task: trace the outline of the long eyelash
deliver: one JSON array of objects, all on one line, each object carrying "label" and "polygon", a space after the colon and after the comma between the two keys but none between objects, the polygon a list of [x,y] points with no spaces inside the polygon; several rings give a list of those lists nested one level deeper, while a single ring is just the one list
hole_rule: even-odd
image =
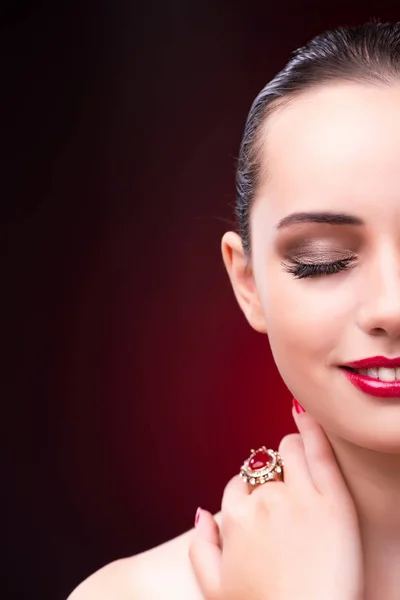
[{"label": "long eyelash", "polygon": [[284,271],[293,274],[295,278],[300,279],[308,277],[317,277],[323,275],[331,275],[350,268],[355,262],[355,258],[347,258],[349,259],[344,259],[330,263],[320,264],[310,264],[302,263],[295,259],[292,259],[293,265],[288,265],[284,263],[280,263],[285,267]]}]

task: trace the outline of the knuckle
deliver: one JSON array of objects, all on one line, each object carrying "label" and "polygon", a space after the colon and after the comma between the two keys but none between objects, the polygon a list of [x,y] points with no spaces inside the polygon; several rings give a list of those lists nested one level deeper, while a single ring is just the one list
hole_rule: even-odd
[{"label": "knuckle", "polygon": [[319,438],[311,439],[307,445],[307,449],[308,461],[312,462],[314,468],[332,468],[334,461],[333,452],[329,444],[323,439]]},{"label": "knuckle", "polygon": [[244,485],[242,478],[238,475],[235,475],[227,484],[223,494],[221,506],[222,518],[224,523],[224,527],[236,525],[242,523],[246,518],[248,511],[247,501],[248,495],[242,492]]},{"label": "knuckle", "polygon": [[278,451],[283,457],[293,452],[298,452],[303,450],[303,442],[300,433],[292,433],[284,436],[281,441],[279,447]]},{"label": "knuckle", "polygon": [[246,518],[248,511],[247,507],[243,504],[239,502],[231,502],[224,505],[223,511],[224,527],[228,526],[235,525],[242,523]]},{"label": "knuckle", "polygon": [[253,498],[253,510],[258,518],[265,518],[269,516],[274,505],[274,501],[271,496],[266,497],[266,494],[254,493],[252,494]]},{"label": "knuckle", "polygon": [[329,453],[322,449],[315,451],[314,452],[310,451],[309,458],[313,465],[314,469],[317,468],[321,469],[330,466],[330,462],[331,462]]},{"label": "knuckle", "polygon": [[228,496],[233,489],[237,486],[239,482],[243,485],[243,483],[240,477],[240,475],[235,475],[229,480],[224,489],[223,496],[223,500]]},{"label": "knuckle", "polygon": [[277,509],[282,507],[285,502],[286,494],[285,484],[282,482],[272,482],[261,485],[260,488],[252,493],[253,503],[255,512],[260,516],[267,516],[276,511]]},{"label": "knuckle", "polygon": [[223,512],[226,508],[232,504],[232,499],[237,497],[237,493],[234,493],[239,489],[241,489],[244,485],[243,481],[239,475],[236,475],[230,479],[226,485],[224,489],[221,504],[221,508]]}]

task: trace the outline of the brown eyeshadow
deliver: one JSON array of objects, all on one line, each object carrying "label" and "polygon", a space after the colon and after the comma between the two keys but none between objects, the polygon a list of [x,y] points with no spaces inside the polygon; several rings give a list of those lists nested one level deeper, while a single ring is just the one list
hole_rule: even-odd
[{"label": "brown eyeshadow", "polygon": [[349,231],[349,227],[340,227],[340,232],[335,226],[317,225],[307,225],[294,226],[278,235],[276,241],[277,249],[280,255],[287,259],[289,258],[301,261],[320,262],[332,262],[346,259],[354,257],[355,253],[359,251],[361,240],[360,235],[353,230]]}]

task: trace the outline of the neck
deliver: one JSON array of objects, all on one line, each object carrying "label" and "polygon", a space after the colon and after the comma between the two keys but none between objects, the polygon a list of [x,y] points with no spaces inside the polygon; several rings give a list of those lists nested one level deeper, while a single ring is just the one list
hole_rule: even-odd
[{"label": "neck", "polygon": [[400,545],[400,453],[395,453],[388,454],[360,447],[327,433],[343,476],[357,508],[362,533],[373,534],[386,539],[396,539]]},{"label": "neck", "polygon": [[400,575],[397,567],[400,560],[400,454],[387,454],[362,448],[327,433],[343,476],[354,501],[358,513],[364,560],[366,593],[365,600],[374,600],[378,598],[397,599],[400,586]]}]

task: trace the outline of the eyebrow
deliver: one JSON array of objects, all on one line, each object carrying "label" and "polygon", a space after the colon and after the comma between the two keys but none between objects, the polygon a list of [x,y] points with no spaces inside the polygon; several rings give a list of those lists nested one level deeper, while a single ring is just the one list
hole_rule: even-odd
[{"label": "eyebrow", "polygon": [[346,213],[324,212],[297,212],[289,215],[280,220],[277,225],[277,229],[281,229],[289,226],[293,224],[306,223],[319,223],[335,225],[347,225],[360,226],[364,225],[363,220],[355,216]]}]

